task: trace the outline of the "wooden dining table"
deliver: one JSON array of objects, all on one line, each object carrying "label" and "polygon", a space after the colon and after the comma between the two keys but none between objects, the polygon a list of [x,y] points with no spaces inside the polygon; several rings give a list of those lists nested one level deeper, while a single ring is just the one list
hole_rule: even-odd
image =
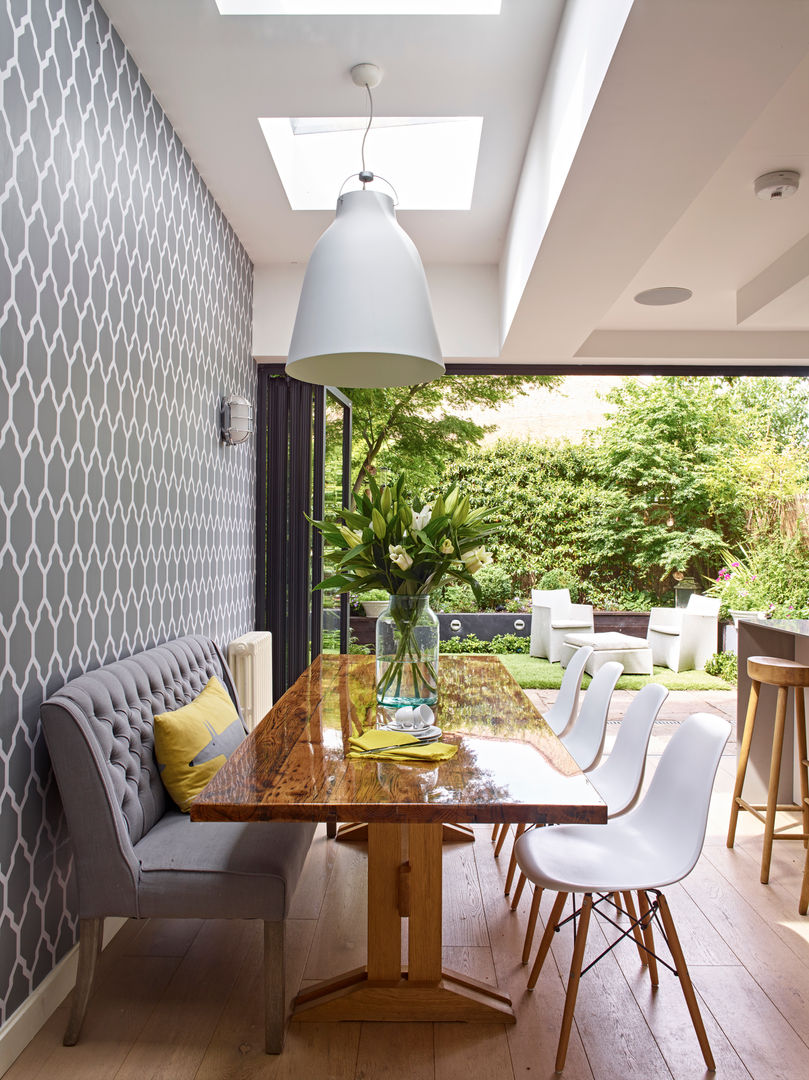
[{"label": "wooden dining table", "polygon": [[[349,738],[390,719],[376,705],[374,657],[324,654],[316,659],[242,743],[191,806],[191,820],[368,822],[367,964],[300,992],[293,1005],[293,1020],[463,1021],[511,1023],[515,1020],[509,997],[491,986],[442,967],[442,828],[445,823],[606,823],[605,804],[537,710],[496,656],[441,656],[435,722],[443,731],[443,741],[457,746],[457,753],[448,761],[419,763],[347,758]],[[408,919],[407,965],[402,964],[403,919]]]}]

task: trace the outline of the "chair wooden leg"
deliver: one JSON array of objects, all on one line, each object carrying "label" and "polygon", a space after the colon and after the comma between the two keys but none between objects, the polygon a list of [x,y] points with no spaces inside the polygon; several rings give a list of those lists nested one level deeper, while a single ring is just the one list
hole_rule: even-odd
[{"label": "chair wooden leg", "polygon": [[646,959],[649,969],[651,983],[654,988],[658,987],[659,983],[657,963],[654,953],[654,938],[651,917],[651,910],[646,892],[641,889],[638,894],[640,913],[643,924],[643,938],[647,950]]},{"label": "chair wooden leg", "polygon": [[504,891],[506,896],[509,895],[515,872],[517,868],[516,847],[516,840],[526,831],[526,824],[518,824],[516,828],[514,846],[513,846],[506,878]]},{"label": "chair wooden leg", "polygon": [[707,1068],[714,1072],[716,1067],[700,1012],[698,1004],[682,950],[665,896],[658,893],[659,910],[681,986]]},{"label": "chair wooden leg", "polygon": [[104,918],[95,918],[79,919],[79,953],[77,978],[74,990],[70,1016],[63,1040],[63,1045],[72,1046],[77,1043],[92,990],[99,955],[102,950]]},{"label": "chair wooden leg", "polygon": [[497,840],[501,827],[505,827],[497,823],[493,824],[491,839],[493,843]]},{"label": "chair wooden leg", "polygon": [[809,847],[809,766],[807,746],[807,736],[804,689],[800,687],[795,687],[795,698],[796,738],[799,761],[800,798],[802,815],[803,832],[805,836],[804,847]]},{"label": "chair wooden leg", "polygon": [[264,921],[264,985],[265,1007],[265,1053],[270,1054],[280,1054],[283,1048],[286,1024],[284,945],[285,931],[285,923]]},{"label": "chair wooden leg", "polygon": [[524,874],[520,872],[516,889],[511,902],[511,910],[513,911],[517,909],[523,891],[526,883],[526,878]]},{"label": "chair wooden leg", "polygon": [[501,829],[495,846],[494,855],[495,858],[499,857],[509,832],[509,826],[505,823],[501,825]]},{"label": "chair wooden leg", "polygon": [[592,893],[585,894],[575,938],[574,948],[571,963],[562,1022],[555,1065],[556,1072],[561,1072],[564,1068],[580,978],[592,906]]},{"label": "chair wooden leg", "polygon": [[535,986],[551,944],[555,929],[568,895],[567,893],[558,893],[551,912],[549,916],[534,964],[530,973],[527,988],[532,991]]},{"label": "chair wooden leg", "polygon": [[619,915],[623,913],[623,910],[620,893],[614,892],[612,895],[612,899],[617,911]]},{"label": "chair wooden leg", "polygon": [[761,865],[760,882],[766,884],[769,880],[770,867],[777,805],[783,742],[787,711],[788,688],[779,686],[776,706],[766,816]]},{"label": "chair wooden leg", "polygon": [[632,924],[632,932],[638,951],[639,956],[642,966],[647,966],[648,962],[648,958],[643,945],[643,939],[640,928],[638,925],[638,918],[631,892],[625,891],[623,894],[624,903],[627,914]]},{"label": "chair wooden leg", "polygon": [[730,848],[734,846],[736,829],[740,807],[739,800],[742,795],[746,771],[749,759],[761,684],[757,681],[753,680],[751,684],[747,711],[740,750],[735,784],[733,794],[726,846]]},{"label": "chair wooden leg", "polygon": [[799,903],[799,914],[806,915],[809,910],[809,851],[807,851],[804,870],[801,893]]},{"label": "chair wooden leg", "polygon": [[[543,891],[542,887],[536,886],[533,894],[526,931],[522,955],[522,964],[527,965],[530,955],[530,951],[533,940],[537,920]],[[523,883],[525,880],[524,875],[522,877]]]}]

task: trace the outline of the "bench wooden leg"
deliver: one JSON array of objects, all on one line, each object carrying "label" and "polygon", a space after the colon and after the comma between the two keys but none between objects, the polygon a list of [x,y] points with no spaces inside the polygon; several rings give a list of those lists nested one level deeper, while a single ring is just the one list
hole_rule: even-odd
[{"label": "bench wooden leg", "polygon": [[96,918],[80,919],[79,953],[77,979],[73,994],[70,1017],[63,1039],[63,1045],[72,1046],[77,1043],[92,990],[99,955],[102,950],[104,918]]},{"label": "bench wooden leg", "polygon": [[284,1044],[286,1021],[285,992],[285,970],[284,951],[285,923],[264,921],[264,967],[265,1023],[265,1053],[270,1054],[281,1054]]}]

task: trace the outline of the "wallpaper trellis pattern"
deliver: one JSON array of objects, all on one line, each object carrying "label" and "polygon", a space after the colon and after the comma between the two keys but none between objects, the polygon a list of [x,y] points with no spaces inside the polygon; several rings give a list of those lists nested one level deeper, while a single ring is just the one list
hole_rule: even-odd
[{"label": "wallpaper trellis pattern", "polygon": [[2,678],[0,844],[0,1021],[9,1017],[75,941],[69,845],[39,726],[39,702],[71,676],[185,632],[206,632],[222,643],[253,627],[254,450],[251,444],[226,448],[218,440],[218,404],[224,394],[235,391],[254,399],[255,379],[250,350],[252,265],[124,46],[95,0],[9,0],[0,4],[0,357],[0,499],[3,515],[0,555],[0,669]]}]

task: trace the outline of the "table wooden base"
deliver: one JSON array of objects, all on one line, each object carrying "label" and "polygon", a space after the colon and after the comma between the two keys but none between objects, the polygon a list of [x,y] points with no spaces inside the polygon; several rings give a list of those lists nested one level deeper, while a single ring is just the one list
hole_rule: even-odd
[{"label": "table wooden base", "polygon": [[[442,834],[443,842],[474,842],[476,836],[473,829],[470,825],[443,823]],[[366,842],[368,837],[367,823],[355,822],[338,825],[335,837],[337,841],[349,841]]]},{"label": "table wooden base", "polygon": [[[347,1020],[392,1021],[461,1021],[513,1023],[515,1019],[509,997],[482,983],[441,968],[442,928],[442,823],[406,824],[372,823],[368,825],[368,965],[310,988],[297,997],[293,1006],[293,1021]],[[402,918],[409,918],[407,971],[402,972]]]},{"label": "table wooden base", "polygon": [[298,995],[294,1002],[293,1021],[357,1021],[489,1022],[515,1024],[515,1017],[509,997],[498,992],[488,985],[447,970],[442,971],[442,977],[437,983],[427,985],[410,983],[407,972],[402,972],[400,980],[395,983],[370,982],[365,967],[335,979],[321,983]]}]

